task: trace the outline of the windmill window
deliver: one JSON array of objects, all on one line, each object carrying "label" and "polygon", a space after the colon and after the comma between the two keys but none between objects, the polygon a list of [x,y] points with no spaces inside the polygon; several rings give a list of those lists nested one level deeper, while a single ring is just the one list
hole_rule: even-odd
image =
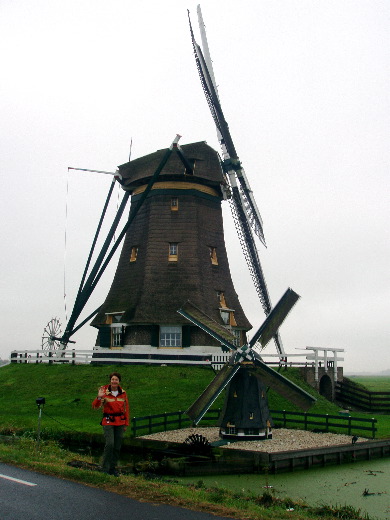
[{"label": "windmill window", "polygon": [[178,244],[176,243],[170,243],[169,246],[169,251],[168,260],[171,261],[177,261],[178,259]]},{"label": "windmill window", "polygon": [[227,429],[227,433],[231,435],[235,435],[237,432],[236,427],[234,426],[229,426]]},{"label": "windmill window", "polygon": [[212,265],[218,265],[218,262],[216,248],[214,247],[209,247],[210,255],[210,257]]},{"label": "windmill window", "polygon": [[122,338],[123,340],[123,327],[121,326],[116,325],[111,328],[111,336],[112,334],[111,341],[111,346],[114,347],[121,347],[123,343]]},{"label": "windmill window", "polygon": [[234,341],[233,339],[233,343],[236,347],[240,347],[241,345],[241,330],[237,329],[233,329],[232,332],[235,337]]},{"label": "windmill window", "polygon": [[165,348],[172,348],[176,347],[177,348],[182,346],[182,331],[181,326],[160,326],[160,347]]},{"label": "windmill window", "polygon": [[226,300],[225,299],[224,292],[220,291],[218,291],[218,294],[220,307],[225,308],[227,308]]},{"label": "windmill window", "polygon": [[172,197],[171,200],[171,211],[178,211],[179,207],[179,202],[177,197]]},{"label": "windmill window", "polygon": [[137,258],[138,252],[138,248],[137,246],[133,246],[131,249],[130,262],[135,262]]}]

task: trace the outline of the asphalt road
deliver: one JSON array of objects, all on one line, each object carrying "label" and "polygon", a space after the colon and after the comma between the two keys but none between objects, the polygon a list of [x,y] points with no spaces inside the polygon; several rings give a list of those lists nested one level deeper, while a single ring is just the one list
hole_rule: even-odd
[{"label": "asphalt road", "polygon": [[225,517],[219,517],[209,514],[166,505],[158,505],[142,502],[106,491],[88,487],[80,484],[50,476],[41,474],[0,463],[0,520],[80,520],[160,520],[166,518],[170,520],[229,520]]}]

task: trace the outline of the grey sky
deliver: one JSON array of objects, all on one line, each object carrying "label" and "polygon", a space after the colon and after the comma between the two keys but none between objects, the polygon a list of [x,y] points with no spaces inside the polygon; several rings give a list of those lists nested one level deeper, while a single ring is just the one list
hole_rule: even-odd
[{"label": "grey sky", "polygon": [[[223,110],[262,215],[268,248],[258,246],[272,301],[276,302],[289,285],[302,296],[280,332],[287,353],[308,345],[346,348],[344,367],[349,371],[389,369],[389,182],[389,24],[390,4],[384,1],[216,0],[201,3]],[[3,185],[1,200],[1,319],[0,357],[8,357],[11,349],[39,349],[44,325],[55,315],[65,324],[64,297],[64,260],[66,267],[66,301],[69,314],[110,181],[106,175],[67,171],[68,166],[114,171],[117,165],[127,162],[131,137],[133,159],[169,145],[176,133],[182,134],[181,144],[205,140],[219,152],[214,126],[199,81],[193,57],[187,19],[189,8],[197,38],[196,2],[173,0],[162,2],[114,1],[2,0],[0,10],[1,79],[0,84],[0,163]],[[263,319],[226,206],[225,232],[234,282],[242,304],[253,326]],[[115,267],[114,262],[86,311],[95,309],[107,295]],[[87,325],[75,337],[78,348],[91,348],[97,334]],[[66,252],[64,246],[66,200],[68,205]]]}]

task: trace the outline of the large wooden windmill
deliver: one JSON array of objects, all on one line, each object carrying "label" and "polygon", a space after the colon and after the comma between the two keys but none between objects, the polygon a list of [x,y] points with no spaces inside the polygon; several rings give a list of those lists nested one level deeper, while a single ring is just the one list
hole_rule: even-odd
[{"label": "large wooden windmill", "polygon": [[[117,180],[125,191],[121,206],[94,265],[90,265],[101,223],[98,227],[72,312],[64,333],[60,339],[61,348],[65,348],[73,334],[93,317],[92,325],[98,329],[96,345],[102,349],[121,350],[120,357],[135,361],[143,359],[163,362],[167,359],[190,363],[209,360],[213,351],[220,351],[220,341],[178,313],[177,309],[188,299],[215,322],[228,328],[234,337],[233,343],[237,348],[247,343],[246,332],[252,328],[242,309],[232,282],[224,239],[221,204],[225,200],[229,200],[243,251],[265,314],[270,315],[272,307],[255,242],[255,235],[265,244],[261,218],[246,176],[238,157],[219,101],[199,7],[200,25],[205,55],[197,44],[190,24],[194,53],[204,92],[215,122],[222,150],[222,158],[204,142],[180,146],[178,137],[167,150],[161,150],[119,166],[108,195],[106,205],[111,195],[113,185]],[[124,243],[114,280],[105,301],[76,328],[76,322],[122,239]],[[131,206],[127,222],[111,249],[111,244],[127,202],[131,199]],[[279,354],[285,353],[276,327],[273,335]]]},{"label": "large wooden windmill", "polygon": [[[141,355],[151,360],[191,362],[210,357],[212,350],[220,350],[220,343],[178,314],[177,310],[186,299],[190,299],[215,320],[230,327],[235,335],[235,341],[238,346],[246,342],[246,333],[251,327],[243,312],[231,279],[224,238],[221,205],[225,181],[218,154],[204,142],[180,146],[175,142],[169,157],[127,232],[113,283],[106,299],[91,324],[99,329],[97,344],[102,348],[125,347],[124,354],[135,359]],[[164,149],[119,166],[123,189],[131,194],[132,208],[139,202],[156,170],[166,154]]]}]

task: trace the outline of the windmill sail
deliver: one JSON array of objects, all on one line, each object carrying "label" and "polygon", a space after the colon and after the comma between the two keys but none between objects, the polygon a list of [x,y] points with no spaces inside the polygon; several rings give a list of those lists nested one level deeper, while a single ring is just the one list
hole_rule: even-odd
[{"label": "windmill sail", "polygon": [[237,350],[233,343],[236,337],[225,327],[219,324],[214,320],[208,316],[191,302],[188,300],[177,312],[198,327],[203,330],[230,350]]},{"label": "windmill sail", "polygon": [[195,424],[198,424],[199,422],[220,394],[226,387],[240,368],[240,364],[236,363],[235,365],[225,365],[197,399],[186,412]]},{"label": "windmill sail", "polygon": [[262,346],[266,345],[276,333],[294,305],[299,300],[299,295],[289,288],[275,306],[269,314],[266,319],[252,338],[249,344],[251,348],[259,341]]},{"label": "windmill sail", "polygon": [[253,352],[254,356],[254,367],[250,369],[252,374],[259,378],[266,386],[268,386],[281,395],[292,402],[292,403],[306,411],[313,405],[316,399],[308,393],[288,379],[283,376],[279,373],[266,365],[257,353]]},{"label": "windmill sail", "polygon": [[[265,246],[266,244],[263,229],[263,223],[244,170],[240,162],[226,121],[220,103],[217,90],[200,7],[198,5],[198,13],[199,23],[205,56],[195,39],[190,20],[189,21],[193,47],[196,64],[204,93],[216,126],[218,138],[222,149],[223,157],[223,167],[228,176],[231,195],[230,202],[232,214],[247,264],[265,314],[268,315],[272,307],[268,291],[253,235],[254,232]],[[277,349],[281,356],[285,354],[279,334],[277,332],[274,337]]]}]

